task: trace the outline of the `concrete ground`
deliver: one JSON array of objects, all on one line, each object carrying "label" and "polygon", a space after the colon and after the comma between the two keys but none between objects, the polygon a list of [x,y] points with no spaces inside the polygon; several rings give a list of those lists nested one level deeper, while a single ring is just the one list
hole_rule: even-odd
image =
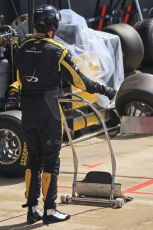
[{"label": "concrete ground", "polygon": [[[0,176],[0,230],[12,230],[39,229],[44,230],[48,229],[63,230],[65,229],[74,230],[152,230],[153,228],[153,136],[139,136],[133,135],[123,136],[119,136],[112,138],[111,141],[116,157],[117,164],[116,181],[117,182],[122,184],[122,190],[125,195],[134,197],[133,201],[124,204],[123,208],[119,209],[106,207],[89,205],[61,204],[60,201],[60,195],[65,194],[71,195],[73,175],[73,161],[71,151],[69,147],[63,147],[61,154],[61,170],[59,178],[59,190],[57,202],[59,210],[71,214],[71,219],[65,222],[55,223],[48,226],[44,226],[41,221],[33,225],[28,226],[25,221],[26,219],[26,209],[21,208],[21,205],[25,202],[24,195],[24,185],[23,178],[11,179]],[[106,141],[102,138],[98,137],[76,144],[75,145],[79,160],[79,169],[78,180],[83,179],[88,171],[110,171],[111,167],[108,147]],[[40,202],[40,208],[42,208],[43,203],[41,197]]]}]

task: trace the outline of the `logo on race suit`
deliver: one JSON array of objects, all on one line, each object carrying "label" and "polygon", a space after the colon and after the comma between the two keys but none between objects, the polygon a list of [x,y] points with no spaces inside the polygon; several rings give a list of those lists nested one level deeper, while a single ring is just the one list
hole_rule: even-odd
[{"label": "logo on race suit", "polygon": [[38,82],[39,79],[37,77],[31,76],[25,76],[26,80],[26,81],[34,83]]}]

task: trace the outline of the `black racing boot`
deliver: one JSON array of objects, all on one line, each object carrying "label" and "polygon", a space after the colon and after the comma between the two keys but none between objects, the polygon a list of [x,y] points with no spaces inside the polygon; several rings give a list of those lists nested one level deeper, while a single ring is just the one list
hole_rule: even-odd
[{"label": "black racing boot", "polygon": [[58,222],[65,221],[69,219],[70,219],[70,215],[68,214],[62,213],[55,209],[48,209],[44,211],[43,219],[43,223],[46,224],[48,224]]},{"label": "black racing boot", "polygon": [[34,205],[36,206],[28,207],[27,220],[28,224],[32,224],[42,219],[43,215],[43,212],[39,210],[38,205]]}]

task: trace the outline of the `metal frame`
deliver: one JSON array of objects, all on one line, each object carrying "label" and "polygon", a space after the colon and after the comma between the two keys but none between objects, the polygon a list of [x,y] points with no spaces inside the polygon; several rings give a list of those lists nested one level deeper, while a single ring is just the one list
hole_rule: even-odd
[{"label": "metal frame", "polygon": [[[110,195],[109,199],[97,198],[92,198],[86,197],[88,198],[82,198],[77,196],[76,188],[76,184],[78,171],[78,160],[74,145],[69,129],[65,116],[64,115],[63,121],[66,132],[68,136],[69,144],[70,148],[71,147],[73,155],[74,173],[73,181],[72,186],[72,197],[67,197],[68,201],[67,199],[68,202],[72,201],[76,201],[100,203],[112,205],[115,205],[114,193],[115,185],[116,166],[116,162],[115,157],[112,146],[110,140],[106,125],[102,115],[101,114],[95,107],[92,103],[85,99],[79,96],[75,95],[72,96],[74,96],[78,99],[73,99],[59,98],[59,102],[61,103],[65,102],[70,103],[79,102],[86,103],[94,112],[97,116],[104,130],[104,132],[109,149],[111,158],[111,162],[112,168],[111,167],[112,175],[112,179],[111,186]],[[121,196],[122,198],[124,197],[122,196]]]},{"label": "metal frame", "polygon": [[136,7],[138,12],[140,22],[141,21],[145,20],[143,18],[143,17],[140,6],[139,1],[140,0],[134,0],[135,2]]}]

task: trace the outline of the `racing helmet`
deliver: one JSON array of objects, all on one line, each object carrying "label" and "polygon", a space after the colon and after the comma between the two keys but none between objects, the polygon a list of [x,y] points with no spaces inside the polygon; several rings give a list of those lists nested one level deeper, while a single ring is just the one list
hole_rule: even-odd
[{"label": "racing helmet", "polygon": [[43,4],[34,11],[34,16],[33,20],[34,22],[34,26],[37,32],[44,33],[46,33],[51,30],[54,31],[56,31],[58,28],[59,22],[61,19],[61,15],[58,9],[57,10],[54,6],[46,4]]}]

